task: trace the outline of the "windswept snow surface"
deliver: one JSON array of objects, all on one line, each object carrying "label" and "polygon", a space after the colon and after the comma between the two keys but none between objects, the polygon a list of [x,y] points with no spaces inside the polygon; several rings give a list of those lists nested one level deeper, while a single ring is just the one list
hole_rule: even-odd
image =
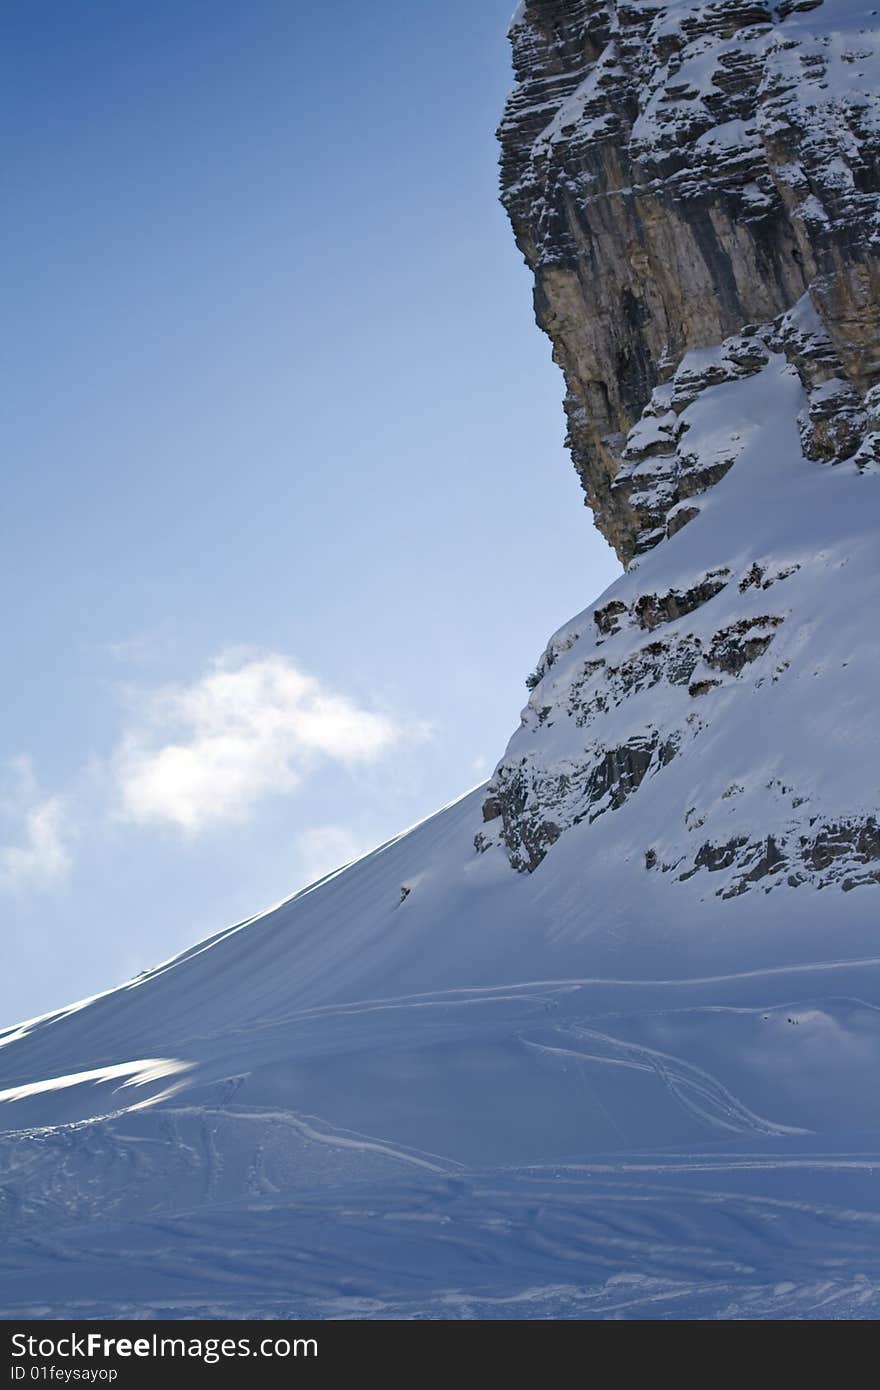
[{"label": "windswept snow surface", "polygon": [[3,1315],[106,1317],[875,1317],[880,1310],[880,952],[866,894],[814,894],[778,905],[770,894],[743,912],[713,900],[711,915],[636,917],[602,894],[601,868],[585,903],[576,833],[533,876],[514,875],[501,852],[473,853],[482,790],[269,913],[221,934],[118,990],[0,1035],[4,1246],[0,1306]]},{"label": "windswept snow surface", "polygon": [[[743,447],[695,521],[650,552],[596,603],[665,587],[720,555],[737,571],[766,556],[787,567],[784,638],[723,688],[712,734],[593,823],[573,821],[532,874],[514,872],[503,846],[474,851],[486,789],[480,788],[395,840],[261,916],[231,928],[116,990],[0,1033],[1,1316],[768,1318],[880,1316],[880,888],[776,884],[723,898],[708,868],[683,878],[646,869],[645,849],[703,798],[716,816],[754,820],[789,767],[808,771],[819,803],[878,806],[876,740],[877,476],[804,460],[791,418],[802,402],[798,383],[774,361],[758,377],[707,389],[690,436],[702,447],[734,428]],[[556,638],[560,656],[532,696],[560,691],[594,641],[593,605]],[[562,717],[544,729],[553,757],[576,756],[584,732]],[[530,702],[506,758],[536,756],[538,722]],[[658,721],[680,708],[642,691]],[[736,774],[738,798],[715,795]],[[724,607],[734,584],[706,603]]]}]

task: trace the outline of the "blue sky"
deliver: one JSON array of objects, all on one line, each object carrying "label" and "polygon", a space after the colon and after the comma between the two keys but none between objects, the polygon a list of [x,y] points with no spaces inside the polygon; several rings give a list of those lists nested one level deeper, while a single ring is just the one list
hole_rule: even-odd
[{"label": "blue sky", "polygon": [[5,717],[0,728],[0,901],[7,940],[0,1013],[8,1022],[107,986],[285,895],[313,876],[410,824],[487,775],[516,725],[527,675],[552,630],[585,605],[617,574],[617,563],[593,529],[563,444],[562,381],[531,315],[530,282],[498,203],[494,129],[510,79],[505,30],[513,0],[307,4],[297,0],[7,0],[0,15],[8,250],[2,261],[8,474],[2,524]]}]

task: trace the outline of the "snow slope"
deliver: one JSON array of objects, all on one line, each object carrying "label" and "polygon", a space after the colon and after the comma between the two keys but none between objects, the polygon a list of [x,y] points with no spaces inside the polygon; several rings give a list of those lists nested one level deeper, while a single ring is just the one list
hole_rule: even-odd
[{"label": "snow slope", "polygon": [[[624,465],[646,508],[659,507],[682,476],[722,474],[709,488],[687,497],[688,525],[649,550],[591,607],[555,634],[537,666],[522,723],[491,780],[480,845],[502,845],[520,870],[556,854],[559,837],[583,825],[591,854],[622,856],[652,873],[656,906],[671,895],[687,913],[694,903],[682,886],[692,880],[699,899],[781,891],[799,895],[785,911],[801,916],[806,885],[874,895],[880,875],[880,740],[872,693],[880,686],[878,531],[880,524],[878,472],[857,454],[830,467],[805,456],[803,435],[810,399],[786,354],[766,348],[758,335],[687,354],[670,384],[659,387],[624,448]],[[610,888],[611,899],[645,892],[635,871]]]},{"label": "snow slope", "polygon": [[609,899],[586,900],[582,856],[574,838],[556,847],[556,868],[517,876],[499,851],[475,856],[481,791],[266,915],[226,932],[118,990],[2,1035],[2,1315],[639,1317],[876,1316],[880,1308],[880,1090],[880,954],[864,895],[814,895],[796,920],[738,899],[707,918],[617,911]]},{"label": "snow slope", "polygon": [[[853,308],[845,293],[868,264],[854,221],[841,268],[805,288],[800,270],[774,279],[763,321],[746,324],[751,250],[716,322],[699,279],[669,292],[683,344],[693,349],[641,375],[586,478],[630,562],[627,573],[548,643],[518,729],[487,785],[271,911],[220,933],[102,997],[0,1032],[0,1316],[876,1318],[880,1314],[880,389],[875,316],[867,294]],[[526,157],[557,195],[591,112],[572,67],[593,44],[597,62],[618,52],[617,23],[636,28],[651,16],[591,0],[527,0],[517,13],[521,70],[547,49],[553,100],[526,101],[546,80],[538,68],[519,83],[509,163]],[[660,358],[647,310],[605,313],[597,295],[632,274],[662,284],[612,225],[596,242],[608,274],[590,281],[582,241],[564,232],[571,264],[546,256],[545,307],[556,293],[559,323],[578,350],[594,330],[584,402],[615,364]],[[652,45],[674,65],[709,51],[722,74],[742,19],[734,4],[662,6],[651,21]],[[802,46],[818,21],[796,17],[777,43],[768,18],[734,50],[730,101],[747,103],[764,67],[740,63],[740,45],[785,56],[787,32]],[[522,238],[530,215],[557,250],[562,223],[523,182]],[[511,562],[510,586],[552,559],[552,537]],[[659,201],[638,225],[697,227]],[[789,225],[778,208],[763,263]],[[620,51],[642,81],[634,37]],[[871,227],[875,193],[859,190]]]},{"label": "snow slope", "polygon": [[[687,361],[673,391],[700,378],[682,433],[693,456],[732,449],[735,459],[687,527],[655,547],[548,645],[516,735],[491,781],[424,823],[262,916],[229,929],[115,991],[0,1033],[0,1206],[6,1238],[0,1271],[2,1316],[858,1317],[880,1314],[880,939],[874,861],[858,862],[858,840],[797,881],[775,862],[735,892],[738,862],[699,861],[698,844],[764,836],[769,817],[781,846],[843,810],[866,817],[880,800],[874,702],[877,681],[877,475],[852,461],[827,467],[803,456],[797,422],[806,397],[786,358],[769,351],[744,375],[718,376],[725,350]],[[597,757],[593,739],[623,745],[648,723],[661,743],[679,738],[677,756],[656,762],[624,798],[589,801],[571,768]],[[714,634],[751,613],[779,620],[745,662],[707,672],[717,683],[695,696],[696,663],[684,683],[669,678],[668,653],[687,641],[711,656]],[[513,828],[554,814],[562,830],[527,873],[515,871],[492,801],[510,768],[528,780],[529,794],[510,803]],[[605,691],[635,668],[640,678],[593,709],[597,648]],[[641,453],[648,486],[661,488],[670,455]],[[640,437],[664,424],[663,400],[655,400]],[[716,573],[687,612],[679,596]]]}]

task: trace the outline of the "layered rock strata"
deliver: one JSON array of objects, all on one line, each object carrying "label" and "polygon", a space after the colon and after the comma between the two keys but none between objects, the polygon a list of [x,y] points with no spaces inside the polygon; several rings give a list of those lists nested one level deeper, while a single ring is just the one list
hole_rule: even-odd
[{"label": "layered rock strata", "polygon": [[[776,321],[808,291],[823,330],[824,358],[797,361],[811,387],[833,380],[841,404],[854,413],[880,379],[877,327],[880,310],[880,64],[875,13],[866,5],[804,1],[776,6],[721,0],[714,3],[595,0],[530,0],[517,11],[511,30],[516,82],[501,123],[502,197],[520,247],[535,276],[535,311],[564,373],[570,449],[598,526],[625,562],[660,536],[627,485],[626,440],[658,384],[669,381],[687,350],[715,345],[751,324]],[[859,435],[855,428],[816,445],[828,456],[849,449]]]},{"label": "layered rock strata", "polygon": [[838,885],[843,891],[880,882],[880,754],[869,694],[878,681],[878,465],[880,458],[880,38],[875,12],[855,3],[764,4],[525,0],[510,28],[517,81],[501,124],[502,198],[535,281],[535,309],[565,376],[569,446],[597,525],[619,554],[627,572],[598,602],[553,637],[531,678],[522,724],[490,781],[477,848],[501,847],[517,870],[534,872],[564,833],[612,814],[647,872],[680,885],[703,873],[708,892],[727,898],[758,888]]}]

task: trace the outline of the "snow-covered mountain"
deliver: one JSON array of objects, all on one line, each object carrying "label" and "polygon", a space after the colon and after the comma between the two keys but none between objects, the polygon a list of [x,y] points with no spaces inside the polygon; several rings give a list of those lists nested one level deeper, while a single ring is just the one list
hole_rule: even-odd
[{"label": "snow-covered mountain", "polygon": [[[536,309],[565,373],[572,452],[598,523],[628,566],[622,578],[551,639],[532,676],[524,716],[489,784],[270,912],[227,930],[115,991],[0,1033],[0,1210],[6,1231],[0,1312],[92,1316],[866,1317],[880,1313],[880,749],[873,706],[879,678],[877,21],[862,5],[526,0],[511,25],[517,82],[501,127],[503,196],[536,281]],[[511,567],[552,563],[552,537],[539,538]]]},{"label": "snow-covered mountain", "polygon": [[603,854],[605,838],[660,880],[651,892],[688,906],[680,885],[693,879],[702,898],[836,884],[845,892],[880,881],[880,764],[871,705],[877,682],[877,471],[880,464],[880,49],[875,14],[858,0],[810,0],[776,6],[685,0],[641,4],[535,0],[517,11],[511,33],[518,79],[501,126],[503,194],[521,248],[534,271],[536,311],[566,376],[570,448],[598,525],[628,566],[627,576],[552,639],[535,672],[525,718],[491,784],[481,845],[504,845],[515,868],[533,869],[570,826],[609,821],[585,843]]}]

